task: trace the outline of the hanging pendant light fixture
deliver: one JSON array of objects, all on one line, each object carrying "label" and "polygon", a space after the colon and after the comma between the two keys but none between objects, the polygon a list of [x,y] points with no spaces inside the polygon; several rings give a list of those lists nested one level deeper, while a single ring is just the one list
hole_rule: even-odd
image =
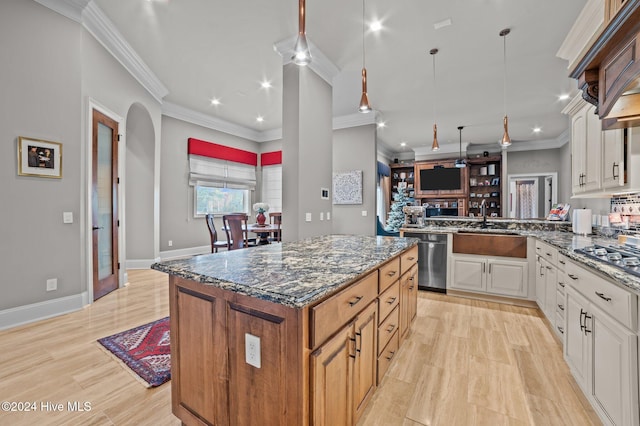
[{"label": "hanging pendant light fixture", "polygon": [[466,166],[466,162],[462,157],[461,147],[462,139],[462,132],[463,126],[459,126],[458,128],[460,136],[459,143],[459,157],[455,162],[455,167],[458,168],[465,168]]},{"label": "hanging pendant light fixture", "polygon": [[306,9],[305,0],[299,0],[299,29],[298,36],[294,48],[294,54],[291,58],[296,65],[305,66],[311,62],[311,56],[306,37],[305,21]]},{"label": "hanging pendant light fixture", "polygon": [[363,51],[362,84],[362,93],[359,108],[360,113],[369,113],[372,109],[369,102],[367,91],[367,74],[365,64],[365,1],[363,0],[362,3],[362,11],[363,15],[362,20],[362,31]]},{"label": "hanging pendant light fixture", "polygon": [[436,48],[430,50],[430,54],[432,55],[433,61],[433,113],[434,121],[433,130],[433,134],[432,151],[436,151],[439,150],[439,144],[437,138],[436,112],[436,76],[435,55],[440,51]]},{"label": "hanging pendant light fixture", "polygon": [[503,39],[503,46],[504,68],[504,116],[503,121],[504,133],[499,143],[502,148],[505,148],[511,145],[511,139],[508,132],[507,100],[507,73],[506,50],[506,37],[510,32],[510,28],[501,30],[499,34]]}]

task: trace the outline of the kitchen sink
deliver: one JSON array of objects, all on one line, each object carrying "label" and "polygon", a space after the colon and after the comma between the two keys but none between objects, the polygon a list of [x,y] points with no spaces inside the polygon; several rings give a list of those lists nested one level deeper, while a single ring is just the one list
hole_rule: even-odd
[{"label": "kitchen sink", "polygon": [[456,253],[506,257],[527,258],[527,237],[519,235],[511,231],[501,232],[495,232],[498,230],[485,231],[475,230],[463,230],[453,234],[453,239],[452,252]]}]

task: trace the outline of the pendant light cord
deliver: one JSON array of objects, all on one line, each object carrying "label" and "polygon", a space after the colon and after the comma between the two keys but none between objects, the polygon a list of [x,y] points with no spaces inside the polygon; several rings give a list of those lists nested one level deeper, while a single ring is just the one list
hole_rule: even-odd
[{"label": "pendant light cord", "polygon": [[506,54],[507,56],[506,47],[506,37],[509,32],[506,30],[502,30],[506,33],[503,36],[503,57],[504,77],[504,81],[503,85],[504,85],[503,95],[504,99],[503,98],[504,104],[504,115],[506,118],[507,114],[507,67]]},{"label": "pendant light cord", "polygon": [[435,59],[435,55],[437,52],[436,48],[435,51],[432,55],[433,59],[433,114],[434,124],[437,122],[436,117],[436,70]]},{"label": "pendant light cord", "polygon": [[365,68],[365,0],[363,0],[362,3],[362,35],[363,63],[363,68]]}]

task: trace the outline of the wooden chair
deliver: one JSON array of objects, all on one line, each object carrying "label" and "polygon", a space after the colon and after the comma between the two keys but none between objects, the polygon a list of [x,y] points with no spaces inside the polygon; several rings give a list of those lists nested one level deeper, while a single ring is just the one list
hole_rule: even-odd
[{"label": "wooden chair", "polygon": [[218,241],[217,236],[217,231],[215,227],[214,220],[214,214],[207,214],[205,218],[210,235],[211,243],[211,253],[217,253],[219,248],[227,248],[228,246],[226,241]]},{"label": "wooden chair", "polygon": [[223,222],[227,237],[227,250],[234,250],[255,246],[256,242],[256,238],[248,239],[247,222],[248,216],[243,213],[238,214],[233,214],[223,215]]},{"label": "wooden chair", "polygon": [[278,230],[273,232],[273,237],[269,238],[269,241],[274,242],[281,242],[281,231],[282,213],[280,212],[270,212],[269,215],[270,220],[271,224],[276,226]]}]

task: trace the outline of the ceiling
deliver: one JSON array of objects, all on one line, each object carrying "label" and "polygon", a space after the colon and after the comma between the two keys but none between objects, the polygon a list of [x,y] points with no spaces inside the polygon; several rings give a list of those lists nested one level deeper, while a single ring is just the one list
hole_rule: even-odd
[{"label": "ceiling", "polygon": [[[577,94],[576,82],[568,78],[567,62],[557,57],[556,53],[587,0],[365,0],[367,24],[375,19],[382,21],[382,31],[366,31],[365,46],[369,96],[377,120],[386,122],[386,127],[377,129],[379,146],[386,152],[400,153],[431,146],[435,104],[439,141],[442,147],[457,148],[459,139],[458,126],[465,126],[462,137],[464,143],[479,144],[496,143],[502,135],[502,118],[504,114],[504,64],[502,28],[512,29],[506,40],[507,108],[511,138],[518,144],[554,140],[568,128],[568,118],[560,112],[569,100],[559,101],[559,94]],[[166,101],[260,132],[281,128],[282,122],[282,57],[274,50],[274,44],[296,35],[298,0],[94,0],[169,91]],[[360,77],[363,54],[362,2],[358,0],[306,0],[306,30],[309,39],[340,71],[333,81],[333,115],[342,116],[356,113],[360,97]],[[434,92],[433,58],[428,52],[438,47]],[[434,24],[450,18],[452,25],[435,30]],[[262,81],[270,81],[272,88],[261,88]],[[212,98],[220,99],[220,105],[211,105]],[[255,120],[259,115],[265,118],[262,123]],[[533,127],[540,127],[542,132],[534,133]]]}]

